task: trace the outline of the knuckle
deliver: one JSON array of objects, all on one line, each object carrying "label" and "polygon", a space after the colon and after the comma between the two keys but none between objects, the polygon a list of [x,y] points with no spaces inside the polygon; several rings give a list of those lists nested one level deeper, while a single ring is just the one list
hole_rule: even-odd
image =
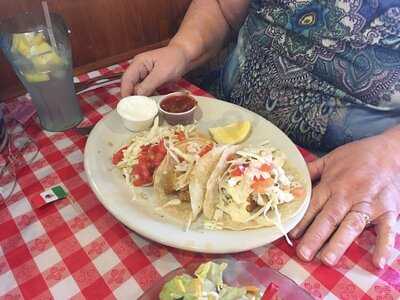
[{"label": "knuckle", "polygon": [[309,240],[311,240],[313,245],[317,245],[313,243],[317,242],[315,243],[317,243],[322,241],[323,239],[322,233],[318,231],[310,231],[312,232],[308,232]]},{"label": "knuckle", "polygon": [[129,76],[128,72],[125,72],[122,77],[121,82],[124,87],[128,84],[130,83],[130,74]]},{"label": "knuckle", "polygon": [[140,55],[135,56],[132,61],[130,65],[130,67],[135,67],[135,68],[139,65],[143,63],[144,59],[144,58],[143,54],[138,54]]},{"label": "knuckle", "polygon": [[328,211],[322,216],[331,227],[336,227],[340,221],[341,212],[339,209],[333,208]]},{"label": "knuckle", "polygon": [[[344,201],[342,200],[347,199],[348,199],[351,194],[347,189],[347,184],[342,182],[341,180],[332,180],[331,185],[339,187],[332,191],[331,198],[337,199],[338,202],[339,200],[342,204]],[[340,206],[335,206],[338,207]]]},{"label": "knuckle", "polygon": [[314,215],[319,211],[321,206],[320,205],[318,200],[314,200],[316,201],[311,201],[310,205],[307,211],[307,215]]},{"label": "knuckle", "polygon": [[314,209],[315,210],[320,210],[320,209],[324,204],[326,202],[330,195],[330,191],[328,187],[325,185],[319,184],[318,186],[314,188],[310,204],[310,208]]},{"label": "knuckle", "polygon": [[336,215],[332,213],[327,213],[325,217],[327,222],[328,223],[330,227],[336,227],[338,223]]},{"label": "knuckle", "polygon": [[360,232],[364,229],[366,224],[364,219],[360,213],[352,213],[349,217],[345,223],[348,228],[355,231]]},{"label": "knuckle", "polygon": [[332,237],[322,251],[321,255],[323,256],[327,254],[328,253],[335,253],[337,257],[338,256],[341,256],[346,250],[351,243],[352,241],[347,237],[342,234],[338,235],[337,233],[332,236]]},{"label": "knuckle", "polygon": [[122,77],[122,80],[129,80],[133,77],[134,77],[137,72],[137,67],[136,69],[135,65],[130,65],[130,66],[124,73]]},{"label": "knuckle", "polygon": [[137,88],[137,92],[141,95],[147,96],[151,94],[154,89],[153,87],[145,83],[143,85],[143,83]]},{"label": "knuckle", "polygon": [[345,251],[350,243],[353,241],[351,240],[350,240],[346,237],[343,236],[335,241],[334,248],[335,246],[335,252],[339,252],[341,253]]},{"label": "knuckle", "polygon": [[141,54],[137,54],[134,58],[133,61],[140,61],[147,55],[144,53],[139,53]]},{"label": "knuckle", "polygon": [[394,243],[396,236],[396,230],[395,232],[394,228],[388,226],[387,230],[385,231],[387,232],[384,232],[383,236],[387,238],[385,239],[389,242],[387,243]]}]

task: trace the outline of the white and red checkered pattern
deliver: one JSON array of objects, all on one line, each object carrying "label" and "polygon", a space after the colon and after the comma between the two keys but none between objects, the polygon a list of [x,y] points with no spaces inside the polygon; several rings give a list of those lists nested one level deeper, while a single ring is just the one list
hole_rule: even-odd
[{"label": "white and red checkered pattern", "polygon": [[[135,299],[145,290],[169,271],[193,261],[213,258],[218,256],[191,253],[167,247],[145,239],[127,229],[106,211],[89,188],[83,166],[83,150],[87,138],[72,130],[61,133],[50,133],[44,131],[34,121],[25,128],[39,148],[39,153],[33,162],[19,170],[17,186],[13,194],[6,203],[0,204],[0,299],[62,299],[66,298],[81,299]],[[371,229],[365,231],[349,249],[336,267],[330,268],[322,265],[317,259],[310,263],[301,262],[296,258],[294,249],[282,239],[270,245],[230,256],[238,260],[249,260],[261,265],[266,265],[285,274],[307,290],[317,299],[400,299],[400,234],[396,240],[396,249],[387,267],[380,271],[371,265],[371,254],[375,239],[375,232]],[[80,95],[82,108],[86,117],[84,125],[94,124],[115,107],[120,96],[119,84],[115,83]],[[57,184],[63,184],[76,202],[63,199],[33,210],[30,200],[39,193]],[[208,95],[203,91],[183,80],[175,84],[164,87],[158,92],[163,93],[173,90],[185,89],[197,95]],[[80,81],[109,72],[117,72],[126,68],[127,62],[78,77]],[[15,107],[18,101],[24,101],[24,97],[7,104]],[[312,159],[312,155],[303,150],[306,159]]]}]

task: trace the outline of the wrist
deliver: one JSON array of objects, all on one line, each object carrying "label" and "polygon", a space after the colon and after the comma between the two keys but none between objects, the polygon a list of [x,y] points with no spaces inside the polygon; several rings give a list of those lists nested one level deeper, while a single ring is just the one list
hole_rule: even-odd
[{"label": "wrist", "polygon": [[190,62],[193,61],[192,55],[193,56],[192,52],[189,47],[185,45],[185,44],[178,41],[176,41],[172,39],[169,43],[167,47],[168,47],[175,50],[174,51],[178,52],[182,59],[185,71],[185,72],[189,71]]},{"label": "wrist", "polygon": [[191,37],[190,39],[186,38],[177,35],[173,38],[172,38],[168,45],[169,47],[173,47],[179,50],[183,55],[185,59],[185,72],[189,71],[196,67],[198,64],[203,62],[204,57],[207,53],[203,46],[203,42],[201,38]]}]

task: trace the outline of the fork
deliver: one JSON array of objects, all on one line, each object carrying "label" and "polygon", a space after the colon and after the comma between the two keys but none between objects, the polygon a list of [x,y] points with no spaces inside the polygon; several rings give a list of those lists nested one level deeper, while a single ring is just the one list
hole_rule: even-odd
[{"label": "fork", "polygon": [[83,82],[78,82],[74,84],[75,88],[76,94],[79,94],[87,90],[94,85],[107,83],[113,81],[119,80],[122,76],[124,72],[120,72],[118,73],[112,73],[99,76],[88,80]]}]

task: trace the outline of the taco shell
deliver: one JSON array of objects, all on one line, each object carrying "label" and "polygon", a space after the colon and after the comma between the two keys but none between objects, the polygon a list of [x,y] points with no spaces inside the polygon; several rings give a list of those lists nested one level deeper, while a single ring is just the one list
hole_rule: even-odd
[{"label": "taco shell", "polygon": [[196,219],[201,212],[203,207],[203,203],[206,191],[206,186],[208,179],[224,150],[226,146],[219,146],[215,147],[198,160],[194,165],[189,175],[187,195],[185,197],[189,201],[180,201],[180,204],[176,205],[167,205],[168,202],[174,199],[178,199],[178,193],[174,189],[174,182],[176,179],[176,174],[174,170],[177,163],[175,159],[168,153],[154,174],[154,189],[157,201],[156,205],[161,208],[162,215],[179,223],[185,223],[189,218]]}]

